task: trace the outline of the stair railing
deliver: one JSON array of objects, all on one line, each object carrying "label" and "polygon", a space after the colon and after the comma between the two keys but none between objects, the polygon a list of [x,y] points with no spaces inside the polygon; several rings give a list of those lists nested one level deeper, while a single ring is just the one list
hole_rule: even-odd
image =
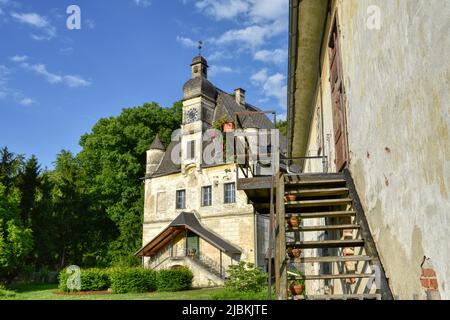
[{"label": "stair railing", "polygon": [[197,254],[195,255],[191,255],[185,256],[188,258],[201,264],[207,268],[211,271],[219,276],[223,279],[227,278],[226,277],[226,272],[225,268],[218,263],[218,262],[211,258],[203,254]]}]

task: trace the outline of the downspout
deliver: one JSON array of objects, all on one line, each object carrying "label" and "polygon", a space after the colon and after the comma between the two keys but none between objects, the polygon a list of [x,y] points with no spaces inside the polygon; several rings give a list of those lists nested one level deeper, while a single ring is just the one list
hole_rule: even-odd
[{"label": "downspout", "polygon": [[254,219],[254,257],[255,265],[258,266],[258,229],[257,225],[258,221],[257,214],[256,210],[253,207]]},{"label": "downspout", "polygon": [[289,31],[289,41],[288,74],[288,99],[287,103],[288,107],[287,120],[288,121],[287,126],[287,157],[290,158],[292,157],[292,151],[293,129],[295,117],[294,111],[295,99],[295,80],[297,64],[298,42],[298,16],[299,0],[290,0],[290,4]]}]

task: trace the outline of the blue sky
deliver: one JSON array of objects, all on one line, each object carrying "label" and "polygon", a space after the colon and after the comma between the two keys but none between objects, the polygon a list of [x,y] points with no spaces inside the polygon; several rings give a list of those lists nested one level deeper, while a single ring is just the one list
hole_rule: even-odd
[{"label": "blue sky", "polygon": [[[8,146],[13,152],[28,155],[35,154],[44,167],[51,167],[57,153],[63,148],[76,153],[81,149],[78,144],[80,135],[88,132],[100,118],[118,115],[123,107],[131,107],[154,101],[163,106],[170,106],[182,97],[182,86],[190,77],[190,61],[198,53],[196,41],[204,41],[203,53],[210,65],[209,78],[215,85],[228,92],[240,86],[247,90],[247,101],[264,109],[276,109],[282,115],[286,114],[286,88],[288,32],[288,0],[49,0],[0,0],[0,146]],[[69,30],[66,25],[67,7],[73,3],[81,8],[81,30]]]}]

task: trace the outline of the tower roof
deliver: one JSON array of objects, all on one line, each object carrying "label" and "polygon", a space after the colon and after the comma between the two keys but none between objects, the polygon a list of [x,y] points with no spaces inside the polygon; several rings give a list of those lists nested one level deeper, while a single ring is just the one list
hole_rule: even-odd
[{"label": "tower roof", "polygon": [[165,148],[161,141],[160,142],[159,134],[158,134],[153,141],[149,149],[150,150],[160,150],[165,151]]},{"label": "tower roof", "polygon": [[207,61],[203,56],[199,55],[193,58],[191,66],[195,65],[200,63],[205,65],[208,66]]}]

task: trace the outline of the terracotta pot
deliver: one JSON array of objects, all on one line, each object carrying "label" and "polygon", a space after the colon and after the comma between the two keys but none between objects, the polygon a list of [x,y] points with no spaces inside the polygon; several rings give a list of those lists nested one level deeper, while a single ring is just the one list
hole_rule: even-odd
[{"label": "terracotta pot", "polygon": [[230,123],[232,122],[228,123],[224,123],[223,126],[223,131],[226,133],[235,131],[234,130],[234,123]]},{"label": "terracotta pot", "polygon": [[298,229],[299,227],[299,218],[297,217],[291,217],[289,220],[289,226],[293,229]]},{"label": "terracotta pot", "polygon": [[301,252],[301,249],[297,248],[292,248],[292,254],[294,258],[300,258],[301,254],[302,250]]},{"label": "terracotta pot", "polygon": [[345,229],[344,231],[343,229],[343,237],[346,238],[353,238],[353,230],[349,229]]},{"label": "terracotta pot", "polygon": [[298,296],[298,295],[302,295],[304,292],[305,286],[303,285],[291,284],[289,288],[292,294]]},{"label": "terracotta pot", "polygon": [[356,270],[356,262],[354,261],[345,261],[345,267],[347,272],[355,272]]},{"label": "terracotta pot", "polygon": [[354,255],[354,249],[349,247],[347,247],[343,249],[343,253],[345,257],[346,256]]},{"label": "terracotta pot", "polygon": [[296,199],[296,195],[288,194],[290,195],[286,195],[285,198],[285,200],[288,202],[297,200]]}]

